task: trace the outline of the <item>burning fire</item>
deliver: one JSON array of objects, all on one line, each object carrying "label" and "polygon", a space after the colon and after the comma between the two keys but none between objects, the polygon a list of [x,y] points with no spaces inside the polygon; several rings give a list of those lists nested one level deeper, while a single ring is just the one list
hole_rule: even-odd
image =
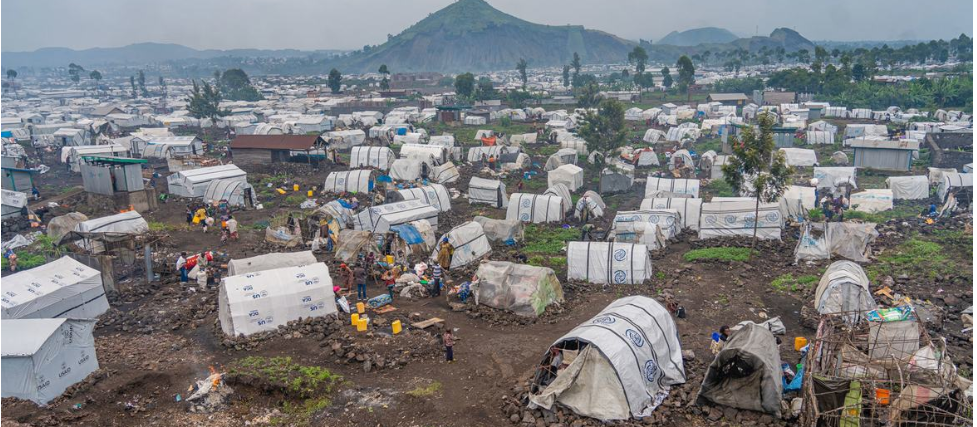
[{"label": "burning fire", "polygon": [[210,374],[211,372],[210,378],[212,378],[212,385],[215,389],[216,388],[220,385],[222,375],[211,365],[210,367],[209,365]]}]

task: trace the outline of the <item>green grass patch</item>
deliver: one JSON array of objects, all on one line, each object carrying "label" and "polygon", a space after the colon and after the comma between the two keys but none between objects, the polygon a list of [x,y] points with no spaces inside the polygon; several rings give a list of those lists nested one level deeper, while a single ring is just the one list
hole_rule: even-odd
[{"label": "green grass patch", "polygon": [[[18,270],[24,270],[40,266],[47,263],[49,259],[54,259],[62,256],[62,250],[54,244],[54,240],[45,234],[42,234],[37,236],[34,242],[27,246],[18,248],[14,250],[18,260]],[[0,269],[9,270],[8,258],[4,257],[0,259]]]},{"label": "green grass patch", "polygon": [[306,194],[296,193],[286,196],[283,202],[283,206],[298,206],[302,203],[307,200]]},{"label": "green grass patch", "polygon": [[811,287],[815,283],[819,281],[819,277],[812,275],[804,275],[795,278],[792,274],[788,273],[778,277],[771,282],[771,287],[780,292],[797,292]]},{"label": "green grass patch", "polygon": [[[45,264],[47,260],[43,255],[22,251],[14,250],[17,255],[18,263],[18,271],[29,269]],[[0,268],[7,271],[9,268],[9,264],[8,259],[5,257],[0,260]]]},{"label": "green grass patch", "polygon": [[851,219],[856,219],[868,222],[883,223],[890,220],[905,220],[918,217],[922,207],[901,205],[899,206],[894,206],[893,209],[874,213],[861,212],[850,209],[844,212],[844,217],[846,220]]},{"label": "green grass patch", "polygon": [[726,247],[715,247],[709,248],[694,249],[687,252],[683,255],[684,260],[688,262],[714,260],[730,262],[744,262],[749,259],[751,248]]},{"label": "green grass patch", "polygon": [[705,187],[713,197],[735,197],[736,195],[733,189],[725,180],[721,179],[714,179],[710,180],[709,184]]},{"label": "green grass patch", "polygon": [[705,153],[710,150],[712,150],[718,153],[721,153],[722,147],[722,143],[721,139],[717,137],[718,138],[707,138],[701,139],[693,144],[697,153],[701,154]]},{"label": "green grass patch", "polygon": [[178,225],[167,224],[162,222],[156,221],[148,221],[149,230],[155,232],[159,232],[174,231],[180,229],[182,225],[178,226]]},{"label": "green grass patch", "polygon": [[288,395],[308,398],[331,392],[334,385],[342,380],[341,376],[334,374],[324,367],[303,365],[293,361],[291,357],[271,357],[249,356],[237,360],[228,365],[227,374],[254,377],[264,382],[268,386],[280,390]]},{"label": "green grass patch", "polygon": [[896,276],[904,274],[912,278],[915,272],[931,279],[937,276],[953,273],[960,270],[947,255],[947,251],[940,243],[924,240],[916,236],[885,252],[878,257],[878,262],[868,267],[867,272],[870,279],[875,282],[885,275]]},{"label": "green grass patch", "polygon": [[442,384],[438,381],[434,381],[424,386],[418,386],[413,389],[406,392],[406,394],[410,396],[419,398],[428,397],[434,396],[440,392],[442,388]]},{"label": "green grass patch", "polygon": [[551,255],[560,254],[566,241],[571,241],[579,239],[580,231],[572,228],[566,230],[560,226],[552,225],[528,224],[525,230],[525,243],[524,251],[529,254],[540,254]]}]

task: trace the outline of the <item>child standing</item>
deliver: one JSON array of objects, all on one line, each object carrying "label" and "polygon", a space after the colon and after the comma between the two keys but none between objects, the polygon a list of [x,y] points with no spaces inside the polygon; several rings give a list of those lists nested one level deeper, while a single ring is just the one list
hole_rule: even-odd
[{"label": "child standing", "polygon": [[453,356],[453,347],[454,341],[452,329],[445,324],[445,331],[442,336],[445,348],[446,354],[446,360],[449,364],[454,361]]}]

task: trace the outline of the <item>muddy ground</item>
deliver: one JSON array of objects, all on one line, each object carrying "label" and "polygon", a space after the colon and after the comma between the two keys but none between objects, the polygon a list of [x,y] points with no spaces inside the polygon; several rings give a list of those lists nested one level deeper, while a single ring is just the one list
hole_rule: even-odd
[{"label": "muddy ground", "polygon": [[[521,403],[528,381],[549,344],[617,298],[628,295],[672,296],[688,315],[676,320],[683,348],[695,354],[685,362],[689,383],[676,389],[654,416],[640,422],[664,425],[769,425],[794,423],[745,412],[690,406],[710,358],[709,339],[720,325],[780,316],[787,328],[780,354],[785,362],[797,363],[799,356],[792,347],[794,336],[814,336],[808,306],[812,305],[814,287],[780,290],[770,284],[783,274],[819,276],[829,262],[792,265],[797,230],[788,229],[782,242],[761,242],[758,255],[748,262],[686,262],[682,256],[690,249],[711,246],[749,246],[749,240],[699,240],[688,232],[652,257],[656,276],[648,284],[608,288],[564,281],[567,302],[532,321],[485,307],[453,308],[445,298],[395,299],[395,312],[374,317],[381,325],[366,333],[357,333],[345,319],[298,322],[282,330],[249,339],[228,339],[221,333],[216,317],[216,290],[179,284],[174,275],[165,273],[158,282],[147,283],[138,266],[120,281],[121,293],[112,297],[113,308],[101,319],[95,336],[101,370],[46,407],[7,398],[3,403],[3,422],[12,425],[170,426],[309,425],[345,426],[578,425],[595,423],[562,413],[546,414],[525,410]],[[206,378],[212,366],[219,370],[247,356],[286,356],[303,365],[324,367],[343,377],[323,404],[310,410],[295,410],[307,400],[245,382],[227,381],[234,391],[229,402],[214,414],[188,413],[188,404],[179,400],[193,382]],[[271,208],[235,214],[241,223],[241,241],[220,247],[218,234],[185,226],[185,202],[172,199],[144,217],[153,224],[156,254],[173,264],[179,251],[217,250],[218,262],[280,250],[264,242],[262,224],[300,209],[285,200],[287,196],[261,195]],[[972,370],[971,335],[961,333],[960,311],[972,304],[972,261],[960,262],[961,270],[933,277],[924,270],[886,279],[893,290],[931,303],[941,320],[929,326],[932,333],[949,337],[953,359],[968,373]],[[40,177],[43,184],[60,191],[48,193],[42,203],[56,199],[62,206],[54,213],[76,209],[93,216],[111,213],[105,205],[92,204],[72,187],[81,183],[77,176],[57,171]],[[322,183],[333,166],[265,166],[248,168],[250,182],[299,183],[303,190]],[[929,225],[895,220],[881,226],[875,256],[895,249],[911,235],[963,230],[970,218]],[[456,330],[455,363],[444,363],[436,326],[426,330],[409,328],[402,335],[390,336],[388,324],[395,319],[408,323],[438,316]],[[453,211],[441,215],[441,232],[476,215],[504,218],[504,210],[470,206],[464,198],[452,200]],[[605,197],[609,219],[618,210],[637,209],[643,194],[643,182],[637,182],[631,192]],[[511,259],[524,249],[496,245],[490,259]],[[473,168],[464,165],[461,180],[455,186],[463,195]],[[509,192],[514,193],[519,177],[506,177]],[[587,170],[586,189],[596,189],[592,171]],[[384,291],[378,283],[368,284],[371,296]],[[552,265],[561,279],[566,277],[566,265]],[[471,274],[468,269],[449,274],[458,279]],[[536,192],[540,182],[531,182],[523,191]],[[946,245],[948,251],[963,251],[963,246]],[[332,267],[332,255],[318,255]],[[545,171],[533,178],[545,184]],[[545,163],[545,156],[535,155],[534,162]],[[527,149],[538,154],[542,146]],[[607,217],[597,223],[606,228]]]}]

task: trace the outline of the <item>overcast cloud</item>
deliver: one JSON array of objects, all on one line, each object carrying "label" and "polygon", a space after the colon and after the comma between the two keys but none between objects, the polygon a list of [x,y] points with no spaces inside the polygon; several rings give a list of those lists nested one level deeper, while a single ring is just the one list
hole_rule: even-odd
[{"label": "overcast cloud", "polygon": [[[15,0],[3,0],[0,10],[0,48],[4,51],[32,50],[43,47],[67,47],[77,49],[120,46],[142,42],[176,43],[199,49],[261,48],[266,49],[357,49],[366,44],[378,44],[454,0]],[[954,38],[961,33],[973,35],[973,2],[969,0],[948,0],[921,3],[917,0],[889,0],[883,3],[859,0],[751,0],[736,2],[725,0],[666,1],[652,0],[488,0],[494,7],[525,20],[552,25],[579,24],[630,39],[658,39],[671,31],[707,26],[724,27],[742,36],[765,35],[777,27],[790,27],[811,40],[877,40]]]}]

